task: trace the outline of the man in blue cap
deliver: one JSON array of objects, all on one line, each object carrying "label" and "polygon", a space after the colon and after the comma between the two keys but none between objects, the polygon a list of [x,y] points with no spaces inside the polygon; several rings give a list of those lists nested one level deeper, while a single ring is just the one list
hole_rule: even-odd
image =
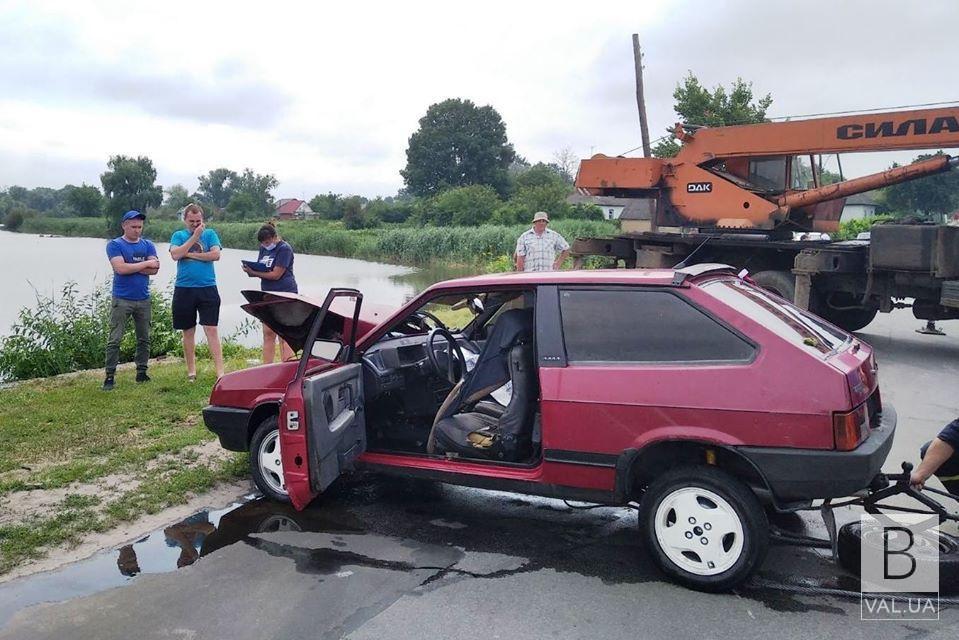
[{"label": "man in blue cap", "polygon": [[133,317],[137,341],[135,357],[136,369],[136,383],[148,382],[147,368],[150,351],[150,335],[151,307],[149,289],[149,277],[159,271],[159,262],[155,246],[152,242],[142,237],[145,215],[132,209],[124,214],[121,221],[123,234],[107,243],[106,252],[114,273],[112,292],[112,307],[109,336],[106,349],[105,379],[102,388],[106,391],[113,390],[115,372],[119,358],[119,346],[123,336],[127,318]]}]

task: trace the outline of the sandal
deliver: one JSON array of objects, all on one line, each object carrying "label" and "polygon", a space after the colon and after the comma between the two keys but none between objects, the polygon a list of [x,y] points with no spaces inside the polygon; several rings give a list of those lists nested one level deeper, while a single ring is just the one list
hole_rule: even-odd
[{"label": "sandal", "polygon": [[196,381],[196,374],[188,374],[188,382],[193,383],[197,382]]}]

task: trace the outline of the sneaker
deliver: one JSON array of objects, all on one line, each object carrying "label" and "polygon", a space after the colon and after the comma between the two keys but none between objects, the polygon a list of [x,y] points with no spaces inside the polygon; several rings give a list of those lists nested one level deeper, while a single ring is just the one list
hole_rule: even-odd
[{"label": "sneaker", "polygon": [[113,375],[107,375],[103,383],[102,388],[103,391],[113,391],[115,383]]},{"label": "sneaker", "polygon": [[137,372],[135,382],[142,383],[149,382],[151,379],[144,370],[141,372]]}]

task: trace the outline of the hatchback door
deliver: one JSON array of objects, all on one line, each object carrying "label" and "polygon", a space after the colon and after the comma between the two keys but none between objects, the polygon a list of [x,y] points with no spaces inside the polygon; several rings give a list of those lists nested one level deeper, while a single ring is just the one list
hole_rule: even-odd
[{"label": "hatchback door", "polygon": [[[322,305],[315,314],[310,314],[311,324],[303,340],[301,359],[295,376],[288,386],[280,409],[279,422],[282,465],[287,490],[294,507],[301,511],[345,470],[351,468],[357,457],[365,450],[366,442],[361,364],[354,362],[356,331],[362,300],[361,292],[351,289],[331,289]],[[337,298],[353,300],[352,321],[345,325],[345,334],[336,331],[329,333],[330,306]]]}]

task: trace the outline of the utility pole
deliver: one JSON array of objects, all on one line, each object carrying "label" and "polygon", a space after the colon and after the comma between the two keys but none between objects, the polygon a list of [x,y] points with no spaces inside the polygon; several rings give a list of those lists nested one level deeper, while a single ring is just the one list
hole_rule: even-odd
[{"label": "utility pole", "polygon": [[651,157],[651,152],[644,96],[642,65],[642,56],[639,43],[638,34],[632,34],[636,81],[636,95],[641,131],[642,146],[644,157]]}]

